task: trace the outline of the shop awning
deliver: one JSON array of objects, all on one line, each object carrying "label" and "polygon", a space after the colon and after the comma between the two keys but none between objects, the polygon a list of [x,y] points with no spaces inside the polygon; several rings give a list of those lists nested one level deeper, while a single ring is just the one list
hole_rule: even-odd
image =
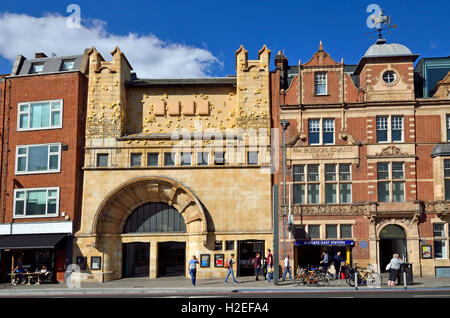
[{"label": "shop awning", "polygon": [[69,234],[40,234],[18,235],[10,235],[0,236],[0,249],[45,249],[47,248],[52,249]]}]

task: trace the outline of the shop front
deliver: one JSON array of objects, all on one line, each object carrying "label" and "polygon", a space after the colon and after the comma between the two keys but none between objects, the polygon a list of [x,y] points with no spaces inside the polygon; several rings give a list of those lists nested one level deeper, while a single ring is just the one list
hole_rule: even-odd
[{"label": "shop front", "polygon": [[295,269],[298,265],[302,268],[310,267],[319,265],[319,264],[322,259],[322,252],[327,252],[330,260],[335,255],[339,252],[341,252],[341,257],[345,259],[348,264],[352,264],[352,250],[355,245],[354,240],[296,240],[295,243],[295,247],[294,251],[295,255]]},{"label": "shop front", "polygon": [[64,282],[65,267],[66,261],[66,255],[70,255],[70,251],[67,253],[68,247],[70,250],[71,243],[71,234],[24,234],[22,235],[4,235],[0,236],[0,248],[1,252],[0,271],[0,278],[2,282],[7,282],[11,280],[11,274],[17,268],[26,273],[33,273],[40,270],[44,267],[50,272],[50,277],[49,281],[53,281]]}]

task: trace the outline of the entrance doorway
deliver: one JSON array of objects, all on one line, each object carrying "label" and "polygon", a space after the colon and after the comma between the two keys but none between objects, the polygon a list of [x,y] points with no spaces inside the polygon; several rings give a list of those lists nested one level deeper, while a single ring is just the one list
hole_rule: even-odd
[{"label": "entrance doorway", "polygon": [[158,277],[175,276],[185,276],[186,274],[185,270],[186,252],[186,242],[164,242],[162,243],[158,243]]},{"label": "entrance doorway", "polygon": [[256,257],[256,253],[260,253],[262,258],[265,256],[264,241],[254,240],[248,240],[246,241],[238,241],[238,260],[237,276],[251,276],[255,275],[255,271],[254,266],[251,262],[252,259]]},{"label": "entrance doorway", "polygon": [[150,243],[132,242],[134,243],[123,243],[123,268],[122,272],[124,278],[131,277],[149,277],[150,251]]},{"label": "entrance doorway", "polygon": [[335,255],[339,252],[341,252],[341,256],[345,261],[347,258],[347,247],[351,252],[351,246],[344,246],[314,245],[302,245],[294,247],[296,248],[295,254],[296,256],[296,265],[302,268],[313,267],[317,267],[322,259],[322,252],[325,251],[328,253],[330,264],[333,264],[332,260]]},{"label": "entrance doorway", "polygon": [[386,271],[385,269],[388,263],[391,261],[393,254],[397,253],[403,261],[407,261],[407,254],[406,235],[404,231],[400,226],[396,225],[388,225],[382,229],[380,233],[379,247],[380,257],[380,268],[382,272]]}]

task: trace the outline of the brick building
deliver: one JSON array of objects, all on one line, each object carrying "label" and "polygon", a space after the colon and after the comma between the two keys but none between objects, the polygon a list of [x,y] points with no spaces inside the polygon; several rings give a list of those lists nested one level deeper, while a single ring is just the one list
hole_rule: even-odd
[{"label": "brick building", "polygon": [[87,95],[87,77],[85,76],[87,64],[87,55],[59,56],[48,57],[42,53],[37,53],[34,59],[28,59],[20,55],[16,59],[11,74],[4,78],[2,97],[4,113],[2,123],[2,168],[0,218],[1,279],[7,279],[13,265],[20,265],[29,270],[39,269],[44,265],[50,268],[58,281],[64,281],[65,265],[72,263],[72,234],[79,228],[80,218],[82,175],[82,164],[84,149],[84,126]]},{"label": "brick building", "polygon": [[[348,65],[334,60],[325,52],[321,42],[318,50],[309,61],[291,67],[281,51],[275,58],[276,70],[271,73],[272,95],[272,125],[281,129],[280,120],[288,120],[286,174],[287,201],[286,211],[280,206],[280,214],[287,216],[280,223],[280,258],[286,253],[294,259],[295,266],[317,265],[321,259],[321,252],[326,249],[331,257],[340,250],[349,262],[362,265],[373,264],[382,272],[395,251],[412,265],[414,275],[438,276],[447,274],[450,267],[448,248],[449,238],[448,193],[450,185],[444,178],[450,165],[448,144],[449,112],[448,75],[439,82],[434,95],[429,98],[416,98],[414,88],[414,63],[418,56],[402,44],[389,44],[383,39],[378,39],[362,57],[357,65]],[[283,189],[283,172],[280,168],[273,181]],[[287,227],[289,217],[293,219],[292,232]]]}]

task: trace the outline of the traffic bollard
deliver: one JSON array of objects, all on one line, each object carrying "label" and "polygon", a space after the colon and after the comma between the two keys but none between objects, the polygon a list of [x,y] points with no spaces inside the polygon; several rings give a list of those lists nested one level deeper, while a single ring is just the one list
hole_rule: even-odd
[{"label": "traffic bollard", "polygon": [[355,271],[355,290],[358,290],[358,282],[357,275],[357,271]]}]

